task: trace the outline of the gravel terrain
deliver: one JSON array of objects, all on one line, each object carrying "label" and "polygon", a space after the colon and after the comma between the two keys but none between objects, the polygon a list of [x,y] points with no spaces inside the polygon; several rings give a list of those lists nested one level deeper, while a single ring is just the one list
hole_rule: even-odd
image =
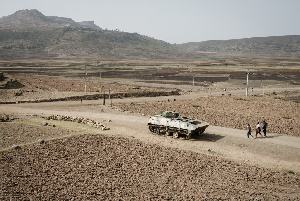
[{"label": "gravel terrain", "polygon": [[167,90],[163,89],[144,87],[138,87],[134,85],[121,84],[102,81],[98,80],[94,77],[88,79],[86,83],[83,78],[77,78],[69,79],[71,78],[50,77],[38,75],[18,74],[4,74],[6,77],[6,79],[2,81],[0,79],[0,89],[1,91],[0,102],[12,102],[46,100],[65,98],[67,97],[82,96],[84,99],[84,96],[97,94],[101,95],[105,94],[108,98],[109,88],[112,94],[116,94],[120,93],[122,94],[143,93],[150,94],[153,92],[163,92]]},{"label": "gravel terrain", "polygon": [[177,100],[149,102],[118,104],[117,106],[122,110],[148,115],[159,114],[163,111],[170,110],[179,112],[182,116],[186,116],[206,121],[212,125],[232,128],[245,129],[247,128],[247,124],[250,123],[254,129],[256,124],[258,122],[260,122],[261,126],[264,119],[268,124],[268,132],[299,136],[300,136],[300,110],[299,103],[291,101],[288,101],[271,96],[251,97],[246,100],[236,96],[222,96],[220,97],[204,97],[187,100]]},{"label": "gravel terrain", "polygon": [[0,129],[1,133],[0,138],[0,150],[10,148],[14,146],[15,145],[20,145],[25,144],[36,143],[40,140],[47,140],[61,137],[74,135],[78,134],[78,131],[73,130],[69,129],[59,129],[55,127],[51,126],[47,126],[42,128],[41,127],[40,125],[28,125],[24,123],[20,122],[20,123],[9,122],[3,123],[4,122],[0,123]]},{"label": "gravel terrain", "polygon": [[[300,200],[300,155],[300,132],[299,89],[294,87],[294,91],[289,92],[289,101],[271,92],[275,88],[269,88],[269,94],[264,96],[252,96],[246,100],[241,96],[245,90],[235,89],[223,93],[223,83],[217,82],[208,87],[220,86],[214,89],[198,87],[194,95],[185,90],[181,96],[112,99],[114,106],[102,105],[103,100],[64,101],[36,103],[0,104],[0,115],[15,117],[12,122],[0,122],[0,200]],[[36,75],[32,74],[15,74],[0,83],[0,100],[14,102],[26,100],[50,99],[83,95],[84,79],[40,76]],[[190,140],[185,140],[151,134],[147,127],[148,115],[158,114],[166,110],[175,110],[186,116],[206,121],[210,124],[203,135],[195,137]],[[150,84],[143,87],[114,83],[101,83],[91,79],[87,88],[93,93],[102,93],[102,87],[126,93],[149,91],[165,91],[167,88],[151,88]],[[268,123],[268,138],[246,139],[246,125],[250,122],[253,128],[257,121],[261,122],[265,119]],[[104,130],[74,122],[44,119],[53,115],[83,118],[103,123],[111,129]],[[189,82],[187,77],[182,77],[182,83]],[[182,89],[191,87],[182,84]],[[146,75],[151,77],[152,71]],[[43,125],[45,120],[49,126]],[[261,83],[260,78],[257,83]]]},{"label": "gravel terrain", "polygon": [[300,190],[299,176],[287,173],[281,173],[243,164],[233,162],[215,157],[173,148],[167,148],[149,143],[143,143],[138,140],[113,137],[106,137],[102,135],[88,134],[45,142],[44,144],[35,143],[30,145],[0,153],[0,175],[1,179],[0,186],[0,200],[73,200],[102,200],[106,199],[119,200],[217,200],[299,200]]}]

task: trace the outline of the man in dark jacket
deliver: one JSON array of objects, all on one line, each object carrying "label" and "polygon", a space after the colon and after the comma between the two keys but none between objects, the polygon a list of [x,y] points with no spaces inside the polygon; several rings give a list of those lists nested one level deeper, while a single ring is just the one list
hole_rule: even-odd
[{"label": "man in dark jacket", "polygon": [[266,135],[267,123],[264,119],[263,124],[263,129],[264,137],[268,137]]}]

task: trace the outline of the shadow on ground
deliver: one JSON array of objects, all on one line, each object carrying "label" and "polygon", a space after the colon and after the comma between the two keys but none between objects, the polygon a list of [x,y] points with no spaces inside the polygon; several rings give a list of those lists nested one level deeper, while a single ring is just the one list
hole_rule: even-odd
[{"label": "shadow on ground", "polygon": [[191,139],[191,140],[198,141],[208,141],[215,142],[225,137],[225,136],[213,134],[208,133],[204,133],[200,135],[193,135]]}]

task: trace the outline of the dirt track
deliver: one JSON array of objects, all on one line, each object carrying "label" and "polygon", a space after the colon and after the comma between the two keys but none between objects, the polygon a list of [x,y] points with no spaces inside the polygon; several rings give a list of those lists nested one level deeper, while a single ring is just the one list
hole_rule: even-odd
[{"label": "dirt track", "polygon": [[[47,141],[45,145],[39,145],[37,140],[44,137],[40,135],[31,138],[26,146],[22,146],[20,150],[10,150],[1,153],[2,167],[3,189],[2,198],[45,199],[56,199],[77,197],[81,199],[98,199],[110,197],[125,199],[223,199],[253,199],[258,198],[263,200],[276,199],[286,199],[297,200],[299,193],[299,176],[276,171],[287,171],[300,172],[300,145],[300,138],[270,133],[268,138],[247,139],[244,130],[214,126],[210,126],[202,137],[195,137],[191,140],[174,139],[151,134],[147,129],[146,123],[149,117],[138,114],[119,111],[92,101],[84,101],[82,105],[78,102],[64,102],[6,105],[0,105],[0,113],[9,111],[10,114],[21,115],[47,116],[53,114],[59,114],[86,117],[100,121],[106,120],[105,124],[112,129],[106,131],[82,130],[74,128],[77,132],[71,131],[75,136],[60,140]],[[44,135],[49,136],[53,129],[60,128],[35,127],[36,131],[40,130]],[[70,134],[70,129],[59,131],[53,138]],[[95,135],[76,136],[80,133],[99,133]],[[12,142],[2,146],[11,148]],[[114,138],[102,136],[102,135],[126,138]],[[30,130],[27,126],[23,125],[21,128]],[[12,177],[7,175],[16,175]],[[33,118],[29,116],[25,118]]]},{"label": "dirt track", "polygon": [[[31,199],[35,200],[44,199],[50,200],[55,199],[113,199],[138,200],[153,199],[206,200],[204,199],[247,200],[259,199],[264,200],[299,200],[300,137],[268,133],[268,138],[247,139],[245,130],[236,129],[217,126],[210,126],[202,137],[195,137],[191,140],[176,139],[151,134],[147,129],[147,116],[128,112],[124,112],[102,105],[102,101],[85,101],[81,104],[78,100],[69,102],[33,103],[9,105],[0,105],[0,113],[7,113],[27,119],[35,118],[55,114],[85,117],[103,122],[112,129],[106,131],[84,128],[78,128],[77,122],[67,126],[55,121],[48,122],[59,126],[54,128],[21,124],[14,128],[11,123],[1,123],[1,131],[14,132],[15,136],[20,136],[19,141],[12,141],[2,135],[3,142],[2,149],[10,149],[1,152],[1,186],[0,199]],[[120,100],[120,104],[143,102],[145,98]],[[15,150],[10,148],[14,144],[21,145],[21,149]],[[48,140],[45,144],[38,144],[40,138]],[[71,138],[56,139],[66,135],[73,135]],[[146,98],[155,102],[157,98]]]},{"label": "dirt track", "polygon": [[[119,111],[100,104],[94,104],[96,101],[86,101],[82,104],[75,102],[39,103],[35,104],[1,105],[0,112],[4,110],[18,113],[41,116],[45,116],[53,114],[62,114],[72,116],[79,116],[101,121],[103,120],[112,120],[112,122],[104,122],[112,130],[104,132],[118,136],[133,137],[151,143],[160,144],[164,146],[175,147],[181,146],[182,149],[191,150],[198,152],[205,152],[209,149],[227,158],[237,160],[249,162],[253,164],[257,164],[264,167],[287,170],[291,169],[292,171],[300,172],[299,166],[300,160],[300,139],[297,137],[282,135],[274,133],[268,133],[269,138],[246,139],[246,129],[242,130],[230,128],[226,128],[217,126],[209,126],[202,139],[195,139],[190,141],[169,139],[161,136],[154,136],[148,131],[147,126],[148,117],[137,114]],[[200,140],[201,142],[197,143]]]},{"label": "dirt track", "polygon": [[194,98],[187,100],[174,100],[150,102],[148,101],[136,103],[132,102],[127,104],[120,104],[118,105],[122,110],[137,113],[149,115],[154,114],[159,114],[163,111],[168,110],[175,110],[183,116],[187,116],[196,119],[200,119],[211,123],[209,124],[232,128],[245,129],[249,122],[255,129],[256,122],[260,122],[261,125],[264,119],[268,122],[268,131],[276,133],[298,136],[300,135],[300,111],[297,103],[289,101],[282,100],[267,96],[263,97],[249,97],[246,101],[244,98],[227,96],[222,96],[217,98],[216,97]]}]

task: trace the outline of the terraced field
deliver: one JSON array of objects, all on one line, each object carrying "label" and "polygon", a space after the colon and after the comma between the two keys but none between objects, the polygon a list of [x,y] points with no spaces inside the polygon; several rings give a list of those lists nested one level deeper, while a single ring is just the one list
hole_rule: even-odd
[{"label": "terraced field", "polygon": [[[287,173],[273,171],[227,160],[221,158],[173,148],[168,148],[150,143],[144,143],[139,140],[105,136],[100,134],[87,134],[82,133],[73,137],[58,139],[41,143],[36,141],[32,144],[0,152],[0,175],[1,179],[0,186],[0,200],[59,200],[64,199],[97,200],[109,199],[116,200],[205,200],[209,199],[242,200],[299,200],[299,176]],[[24,130],[36,133],[36,128],[29,126],[19,126]],[[20,135],[24,134],[21,129],[17,131],[4,125],[6,131],[13,131]],[[38,130],[50,135],[53,130],[42,127]],[[57,130],[57,134],[65,131]]]}]

